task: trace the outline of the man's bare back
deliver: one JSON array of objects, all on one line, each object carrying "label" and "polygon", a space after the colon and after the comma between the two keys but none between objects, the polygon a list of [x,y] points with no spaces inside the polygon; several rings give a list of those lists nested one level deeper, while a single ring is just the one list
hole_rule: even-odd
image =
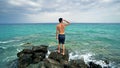
[{"label": "man's bare back", "polygon": [[60,34],[65,34],[64,29],[65,31],[65,24],[61,23],[60,22],[57,26],[57,30],[59,33]]}]

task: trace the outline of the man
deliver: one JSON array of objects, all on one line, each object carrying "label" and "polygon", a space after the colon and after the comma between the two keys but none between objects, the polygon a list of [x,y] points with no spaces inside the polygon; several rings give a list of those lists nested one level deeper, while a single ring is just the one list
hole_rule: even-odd
[{"label": "man", "polygon": [[[71,23],[66,20],[63,20],[63,18],[59,18],[59,23],[56,27],[56,39],[57,39],[59,43],[58,44],[58,53],[60,53],[60,44],[62,44],[62,50],[63,48],[62,55],[65,55],[65,45],[64,47],[65,39],[65,27]],[[63,21],[67,23],[65,25],[63,22]]]}]

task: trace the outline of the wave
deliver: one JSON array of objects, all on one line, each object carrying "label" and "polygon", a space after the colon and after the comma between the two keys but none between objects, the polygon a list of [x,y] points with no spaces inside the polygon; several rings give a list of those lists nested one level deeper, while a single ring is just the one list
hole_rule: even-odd
[{"label": "wave", "polygon": [[17,41],[21,41],[19,40],[8,40],[6,41],[0,41],[1,44],[9,43]]},{"label": "wave", "polygon": [[95,62],[93,63],[98,64],[102,66],[102,68],[110,66],[111,67],[112,67],[112,63],[110,61],[110,64],[106,64],[103,60],[96,60],[92,57],[96,54],[91,53],[81,54],[81,55],[77,53],[75,55],[72,51],[69,55],[70,59],[69,57],[69,61],[72,60],[83,59],[86,64],[88,64],[90,62]]},{"label": "wave", "polygon": [[6,47],[0,46],[0,49],[8,49]]},{"label": "wave", "polygon": [[12,56],[6,57],[6,58],[1,61],[3,62],[8,62],[16,58],[16,56],[14,55]]}]

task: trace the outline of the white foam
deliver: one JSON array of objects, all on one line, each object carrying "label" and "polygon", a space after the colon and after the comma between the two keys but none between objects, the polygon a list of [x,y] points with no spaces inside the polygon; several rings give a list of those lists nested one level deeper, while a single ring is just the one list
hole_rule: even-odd
[{"label": "white foam", "polygon": [[26,43],[20,43],[22,44],[18,44],[21,46],[25,44]]},{"label": "white foam", "polygon": [[23,50],[22,49],[16,49],[18,53],[19,52]]},{"label": "white foam", "polygon": [[98,60],[100,61],[93,60],[93,62],[102,66],[103,67],[107,67],[108,65],[102,60]]},{"label": "white foam", "polygon": [[102,68],[105,67],[111,66],[111,64],[107,65],[103,60],[95,60],[92,56],[96,55],[92,53],[81,54],[81,55],[77,53],[79,52],[75,52],[75,54],[71,52],[69,55],[70,56],[69,60],[72,60],[70,59],[74,60],[79,59],[83,59],[86,64],[88,64],[88,62],[95,62],[93,63],[98,64],[102,66]]},{"label": "white foam", "polygon": [[69,56],[70,56],[69,60],[74,59],[83,59],[86,63],[92,60],[91,57],[92,56],[94,55],[91,53],[81,54],[83,55],[78,54],[78,52],[74,53],[76,54],[70,53]]},{"label": "white foam", "polygon": [[47,59],[48,57],[49,56],[51,52],[48,50],[46,57]]},{"label": "white foam", "polygon": [[92,61],[92,56],[95,55],[91,53],[88,53],[81,55],[80,58],[83,58],[85,62],[86,63]]},{"label": "white foam", "polygon": [[72,54],[74,53],[70,53],[69,56],[69,60],[73,59],[71,60],[76,59],[80,56],[78,54],[74,55]]},{"label": "white foam", "polygon": [[8,43],[18,41],[20,40],[8,40],[6,41],[0,41],[0,43]]}]

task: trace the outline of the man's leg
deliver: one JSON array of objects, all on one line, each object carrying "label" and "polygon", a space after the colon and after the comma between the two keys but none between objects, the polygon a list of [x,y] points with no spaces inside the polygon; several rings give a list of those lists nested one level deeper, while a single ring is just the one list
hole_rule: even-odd
[{"label": "man's leg", "polygon": [[60,44],[58,44],[58,53],[60,53]]},{"label": "man's leg", "polygon": [[65,55],[65,48],[64,44],[62,44],[62,48],[63,50],[62,55]]}]

